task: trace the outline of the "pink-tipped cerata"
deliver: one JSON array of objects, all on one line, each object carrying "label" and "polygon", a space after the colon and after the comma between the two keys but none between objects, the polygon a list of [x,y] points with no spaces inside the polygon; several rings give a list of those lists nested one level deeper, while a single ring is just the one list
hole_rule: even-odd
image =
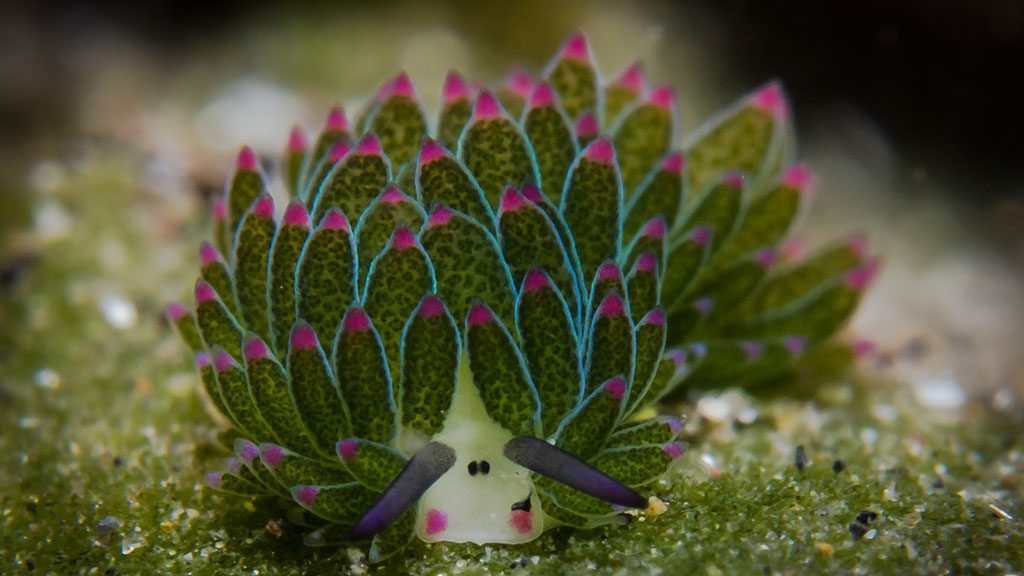
[{"label": "pink-tipped cerata", "polygon": [[561,58],[578,61],[586,61],[590,59],[590,51],[588,43],[585,36],[581,33],[576,33],[569,38],[563,46],[561,52]]},{"label": "pink-tipped cerata", "polygon": [[391,242],[393,248],[397,250],[405,250],[415,247],[417,242],[414,234],[407,226],[402,225],[394,232]]},{"label": "pink-tipped cerata", "polygon": [[443,100],[446,104],[464,99],[470,98],[470,91],[469,87],[461,75],[454,71],[450,71],[445,78],[442,89],[442,96]]},{"label": "pink-tipped cerata", "polygon": [[551,86],[548,83],[545,82],[538,84],[531,94],[529,101],[529,106],[531,109],[545,107],[553,105],[555,101],[555,93]]},{"label": "pink-tipped cerata", "polygon": [[440,316],[445,313],[445,308],[441,299],[435,296],[431,295],[424,298],[420,307],[419,314],[425,318],[430,318]]},{"label": "pink-tipped cerata", "polygon": [[523,283],[523,290],[527,293],[535,292],[547,287],[550,283],[546,274],[541,269],[534,268],[529,271],[526,276]]},{"label": "pink-tipped cerata", "polygon": [[370,320],[365,311],[360,308],[352,307],[345,316],[342,329],[346,332],[363,332],[369,330],[371,325]]},{"label": "pink-tipped cerata", "polygon": [[493,314],[484,304],[476,304],[469,309],[468,317],[468,321],[471,326],[478,326],[490,323],[494,318]]},{"label": "pink-tipped cerata", "polygon": [[294,328],[291,334],[290,341],[292,349],[298,351],[312,349],[318,345],[318,338],[313,328],[306,324],[300,324]]},{"label": "pink-tipped cerata", "polygon": [[299,154],[305,152],[308,148],[308,139],[304,130],[298,125],[296,125],[291,129],[288,140],[287,151],[290,154]]},{"label": "pink-tipped cerata", "polygon": [[601,138],[591,143],[583,152],[583,157],[600,164],[613,164],[615,157],[615,153],[614,146],[609,138]]},{"label": "pink-tipped cerata", "polygon": [[245,145],[240,151],[238,155],[236,165],[239,170],[256,171],[259,166],[259,161],[257,156],[251,147]]},{"label": "pink-tipped cerata", "polygon": [[270,353],[268,347],[262,339],[255,337],[245,343],[243,350],[243,355],[246,361],[251,362],[257,361],[268,357]]},{"label": "pink-tipped cerata", "polygon": [[303,203],[299,201],[293,201],[287,206],[283,219],[284,226],[296,226],[304,228],[308,228],[310,224],[308,211]]},{"label": "pink-tipped cerata", "polygon": [[429,164],[446,155],[446,151],[443,146],[431,139],[425,139],[421,148],[419,159],[419,163],[421,166]]},{"label": "pink-tipped cerata", "polygon": [[486,120],[495,118],[501,116],[502,112],[501,105],[492,93],[486,90],[481,92],[477,99],[476,103],[474,107],[473,116],[474,120]]}]

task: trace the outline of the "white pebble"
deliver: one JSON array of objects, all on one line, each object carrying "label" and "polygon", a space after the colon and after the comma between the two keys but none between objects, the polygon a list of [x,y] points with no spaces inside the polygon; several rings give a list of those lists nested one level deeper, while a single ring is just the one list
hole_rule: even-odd
[{"label": "white pebble", "polygon": [[954,410],[962,406],[967,399],[967,395],[954,378],[948,375],[913,381],[913,389],[915,397],[922,406],[938,410]]},{"label": "white pebble", "polygon": [[40,239],[44,242],[55,242],[68,236],[71,231],[72,221],[66,210],[58,203],[54,201],[49,201],[42,204],[34,213],[34,228]]},{"label": "white pebble", "polygon": [[60,375],[55,371],[49,368],[41,368],[34,373],[33,380],[38,387],[52,390],[58,388],[61,382]]},{"label": "white pebble", "polygon": [[131,301],[119,296],[111,294],[107,294],[102,297],[99,304],[102,313],[108,324],[117,329],[128,329],[133,327],[137,324],[138,314],[135,306]]}]

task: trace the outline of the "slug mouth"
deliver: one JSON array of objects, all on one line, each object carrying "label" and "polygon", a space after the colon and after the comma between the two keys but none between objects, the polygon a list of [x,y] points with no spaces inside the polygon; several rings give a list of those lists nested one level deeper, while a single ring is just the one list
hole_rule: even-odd
[{"label": "slug mouth", "polygon": [[512,504],[511,509],[513,511],[519,511],[530,512],[532,509],[532,497],[533,491],[531,490],[528,494],[525,499],[516,502]]}]

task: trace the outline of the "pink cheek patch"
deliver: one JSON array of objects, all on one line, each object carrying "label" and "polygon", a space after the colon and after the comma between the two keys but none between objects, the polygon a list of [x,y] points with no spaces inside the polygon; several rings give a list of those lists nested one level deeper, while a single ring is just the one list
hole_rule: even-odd
[{"label": "pink cheek patch", "polygon": [[427,535],[436,535],[446,530],[448,523],[447,515],[443,511],[432,508],[427,511],[425,523],[425,527]]},{"label": "pink cheek patch", "polygon": [[509,517],[509,524],[521,534],[526,534],[532,532],[533,528],[532,516],[531,512],[523,510],[514,510]]}]

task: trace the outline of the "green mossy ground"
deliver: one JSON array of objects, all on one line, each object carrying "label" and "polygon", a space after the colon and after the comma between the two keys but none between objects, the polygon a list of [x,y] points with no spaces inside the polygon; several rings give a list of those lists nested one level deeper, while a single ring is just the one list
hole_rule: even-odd
[{"label": "green mossy ground", "polygon": [[[36,206],[49,205],[66,214],[70,227],[38,243],[37,259],[19,282],[2,293],[0,343],[0,573],[7,574],[452,574],[594,574],[971,573],[1007,574],[1024,569],[1022,445],[1024,429],[1020,416],[973,403],[950,419],[918,408],[898,383],[861,382],[828,384],[815,400],[750,400],[758,416],[748,425],[717,425],[693,416],[686,429],[691,448],[667,479],[650,490],[670,502],[666,514],[592,531],[554,530],[524,547],[416,544],[385,564],[368,566],[357,549],[304,547],[300,532],[287,526],[276,536],[266,526],[285,514],[271,505],[215,495],[202,486],[203,471],[216,465],[218,430],[196,394],[198,382],[183,347],[161,317],[164,302],[186,297],[196,270],[194,252],[205,225],[198,202],[148,192],[143,165],[118,150],[86,149],[77,160],[56,167],[59,177],[37,193]],[[849,528],[863,509],[878,514],[855,541]],[[805,445],[808,464],[802,471],[794,464],[796,445]],[[138,317],[118,315],[117,304],[130,303]],[[693,405],[677,405],[670,412],[693,413]],[[832,471],[836,459],[845,461],[845,471]]]}]

